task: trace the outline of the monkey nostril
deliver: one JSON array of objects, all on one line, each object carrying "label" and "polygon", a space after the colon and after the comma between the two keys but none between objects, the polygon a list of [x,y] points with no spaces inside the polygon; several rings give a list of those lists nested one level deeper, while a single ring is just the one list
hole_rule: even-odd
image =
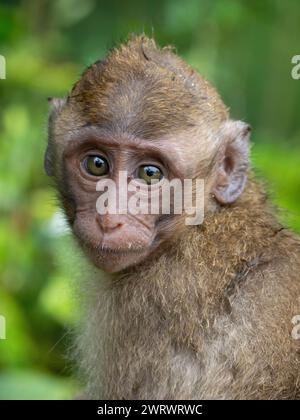
[{"label": "monkey nostril", "polygon": [[102,216],[98,215],[97,216],[97,221],[102,231],[107,233],[121,228],[123,225],[123,223],[118,220],[111,217],[107,217],[107,215]]},{"label": "monkey nostril", "polygon": [[121,228],[123,224],[121,223],[112,223],[112,224],[107,226],[107,228],[113,230]]}]

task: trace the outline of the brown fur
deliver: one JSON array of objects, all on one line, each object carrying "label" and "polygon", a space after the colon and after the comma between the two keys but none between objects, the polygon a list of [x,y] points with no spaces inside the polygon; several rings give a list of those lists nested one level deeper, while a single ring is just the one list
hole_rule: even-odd
[{"label": "brown fur", "polygon": [[142,36],[132,38],[128,43],[112,51],[106,59],[91,66],[75,86],[70,94],[70,103],[80,108],[80,112],[88,116],[88,123],[95,123],[106,126],[111,130],[127,131],[144,138],[150,138],[198,125],[200,115],[213,126],[218,126],[227,116],[227,111],[214,88],[172,52],[170,47],[159,49],[153,40]]},{"label": "brown fur", "polygon": [[[206,215],[203,225],[188,227],[180,223],[168,225],[170,236],[165,236],[159,247],[136,265],[104,278],[102,272],[95,269],[84,285],[87,309],[78,342],[76,356],[87,385],[86,397],[100,399],[252,399],[299,398],[299,342],[291,337],[292,317],[300,313],[300,241],[277,221],[262,189],[253,178],[251,171],[243,194],[232,204],[219,205],[213,196],[207,194]],[[173,141],[172,148],[186,151],[186,166],[193,157],[198,162],[210,155],[207,180],[210,187],[215,181],[216,153],[220,148],[216,137],[221,126],[228,118],[228,112],[214,89],[172,52],[170,48],[160,50],[153,41],[143,37],[135,37],[126,44],[111,52],[107,59],[90,67],[75,86],[65,105],[60,104],[52,118],[47,165],[51,167],[56,178],[71,225],[76,215],[76,194],[72,183],[76,177],[65,172],[64,151],[70,135],[83,126],[98,125],[112,137],[121,132],[151,140],[197,127],[202,149],[187,136],[177,146]],[[247,160],[240,165],[243,171]],[[227,183],[225,171],[222,176]]]},{"label": "brown fur", "polygon": [[299,344],[291,336],[292,325],[291,320],[294,315],[300,313],[300,286],[299,282],[300,262],[300,241],[280,225],[267,207],[264,194],[259,191],[255,183],[249,183],[243,198],[236,206],[223,209],[209,217],[201,227],[192,228],[161,256],[105,282],[95,276],[90,301],[90,307],[79,344],[79,359],[88,381],[88,394],[90,398],[145,399],[257,399],[299,398]]}]

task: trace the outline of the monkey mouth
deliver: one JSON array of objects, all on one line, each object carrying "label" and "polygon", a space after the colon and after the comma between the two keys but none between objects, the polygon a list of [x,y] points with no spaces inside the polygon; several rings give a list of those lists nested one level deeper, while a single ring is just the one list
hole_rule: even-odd
[{"label": "monkey mouth", "polygon": [[120,255],[137,254],[141,253],[145,251],[145,248],[114,248],[106,246],[102,246],[99,250],[101,253],[115,255]]},{"label": "monkey mouth", "polygon": [[80,240],[81,244],[85,250],[91,253],[96,256],[96,255],[104,257],[113,256],[125,257],[126,256],[136,256],[140,255],[144,253],[148,250],[148,246],[146,245],[142,247],[141,245],[139,246],[128,245],[126,246],[118,246],[115,244],[111,244],[105,243],[106,241],[101,242],[88,240],[81,237]]}]

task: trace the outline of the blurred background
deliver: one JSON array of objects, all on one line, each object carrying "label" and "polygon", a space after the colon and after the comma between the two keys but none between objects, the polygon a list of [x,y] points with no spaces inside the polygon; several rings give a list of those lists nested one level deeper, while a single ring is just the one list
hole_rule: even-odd
[{"label": "blurred background", "polygon": [[284,222],[300,233],[300,80],[293,80],[291,58],[300,53],[300,2],[296,0],[283,1],[279,0],[152,0],[108,1],[84,0],[0,0],[0,54],[6,58],[6,80],[0,80],[0,314],[6,317],[6,340],[0,340],[0,399],[53,399],[68,398],[74,394],[78,387],[63,356],[70,340],[69,331],[76,320],[77,308],[72,296],[72,278],[78,264],[68,232],[64,228],[50,183],[43,171],[43,155],[46,143],[47,111],[47,96],[65,96],[85,67],[104,56],[106,51],[132,32],[154,35],[161,45],[174,44],[179,54],[217,86],[225,102],[231,109],[232,116],[249,122],[253,128],[253,160],[258,176],[264,178],[275,201],[284,211]]}]

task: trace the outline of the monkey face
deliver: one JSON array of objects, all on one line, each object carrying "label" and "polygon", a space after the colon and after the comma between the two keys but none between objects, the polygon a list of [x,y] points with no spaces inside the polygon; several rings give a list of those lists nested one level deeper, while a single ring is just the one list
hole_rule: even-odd
[{"label": "monkey face", "polygon": [[[62,172],[59,187],[65,211],[76,238],[92,262],[98,267],[108,272],[118,272],[141,261],[150,254],[154,253],[161,243],[171,237],[174,231],[172,227],[182,217],[174,213],[171,200],[170,211],[163,213],[161,195],[165,184],[169,178],[178,177],[181,165],[180,153],[167,151],[161,143],[152,144],[126,135],[109,135],[98,128],[89,127],[74,134],[68,140],[61,158]],[[158,204],[153,210],[153,200],[158,200]]]},{"label": "monkey face", "polygon": [[[176,180],[184,186],[186,181],[191,179],[204,181],[203,213],[215,205],[210,197],[212,192],[215,201],[224,204],[233,202],[240,194],[244,185],[246,165],[243,159],[245,125],[240,123],[226,123],[222,129],[225,140],[215,167],[210,164],[213,160],[211,149],[205,146],[204,138],[196,132],[167,136],[150,141],[127,133],[116,132],[91,125],[72,130],[65,130],[63,148],[59,142],[53,148],[56,158],[55,175],[65,211],[76,238],[93,263],[108,272],[118,272],[128,267],[136,265],[147,257],[156,253],[162,243],[184,233],[186,225],[185,201],[178,213],[173,195],[174,191],[169,189],[170,207],[164,208],[165,183]],[[186,146],[187,139],[192,142],[188,151]],[[180,189],[180,197],[187,192]],[[230,157],[230,165],[226,164]]]},{"label": "monkey face", "polygon": [[[142,200],[148,211],[135,211],[128,203],[136,199],[131,187],[132,182],[139,184],[143,193],[149,191],[149,183],[155,182],[157,191],[166,181],[204,180],[204,211],[213,211],[220,205],[232,204],[242,193],[247,177],[249,127],[243,123],[230,121],[227,110],[215,90],[202,78],[189,68],[177,57],[169,51],[159,51],[150,45],[146,56],[139,40],[131,45],[111,53],[107,59],[91,66],[74,86],[67,100],[52,100],[49,122],[49,139],[45,162],[46,172],[55,178],[63,206],[73,231],[81,246],[96,265],[110,272],[117,272],[141,262],[148,256],[159,252],[161,245],[176,236],[182,235],[187,227],[183,222],[185,218],[185,206],[177,213],[173,200],[166,211],[160,204],[152,211],[152,197],[147,196]],[[125,182],[120,182],[120,174],[125,174]],[[127,193],[126,203],[119,198]],[[103,182],[107,184],[108,190],[103,189]],[[165,197],[161,189],[158,197]]]}]

